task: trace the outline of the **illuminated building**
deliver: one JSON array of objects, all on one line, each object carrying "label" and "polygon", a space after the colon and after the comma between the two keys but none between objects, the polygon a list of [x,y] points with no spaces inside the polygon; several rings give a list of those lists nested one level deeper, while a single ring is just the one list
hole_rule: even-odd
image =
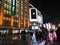
[{"label": "illuminated building", "polygon": [[[29,10],[29,13],[30,13],[30,26],[33,26],[35,24],[36,26],[41,27],[43,25],[43,16],[41,13],[37,8],[35,8],[32,4],[29,4],[29,8],[30,10]],[[33,16],[34,20],[32,19]],[[32,11],[33,8],[34,10]],[[33,11],[36,10],[36,11]],[[32,12],[33,12],[33,13]],[[32,14],[31,14],[32,13]],[[34,13],[35,13],[35,14]],[[32,16],[31,15],[32,15]],[[35,18],[34,18],[35,17]]]},{"label": "illuminated building", "polygon": [[5,27],[10,28],[8,27],[17,28],[24,28],[24,29],[29,27],[29,0],[0,0],[0,27]]}]

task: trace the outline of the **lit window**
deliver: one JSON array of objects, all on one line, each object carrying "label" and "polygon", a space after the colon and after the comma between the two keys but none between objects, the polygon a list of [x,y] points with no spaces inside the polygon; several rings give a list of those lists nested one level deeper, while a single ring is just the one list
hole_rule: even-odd
[{"label": "lit window", "polygon": [[3,20],[5,20],[5,17],[3,17]]},{"label": "lit window", "polygon": [[9,12],[9,15],[11,15],[11,12]]},{"label": "lit window", "polygon": [[6,19],[4,20],[7,20],[7,18],[5,16]]},{"label": "lit window", "polygon": [[17,22],[17,20],[14,21]]},{"label": "lit window", "polygon": [[16,2],[19,3],[19,0]]},{"label": "lit window", "polygon": [[23,19],[22,15],[21,18],[22,19]]},{"label": "lit window", "polygon": [[7,13],[8,15],[8,10]]},{"label": "lit window", "polygon": [[16,12],[18,12],[18,9],[16,9]]},{"label": "lit window", "polygon": [[5,3],[4,5],[5,9],[7,5]]},{"label": "lit window", "polygon": [[19,7],[19,4],[16,3],[16,6]]},{"label": "lit window", "polygon": [[18,15],[15,16],[18,17]]},{"label": "lit window", "polygon": [[8,10],[9,11],[11,12],[11,7],[9,7]]},{"label": "lit window", "polygon": [[16,20],[13,21],[16,22]]},{"label": "lit window", "polygon": [[23,4],[23,1],[21,0],[21,4]]},{"label": "lit window", "polygon": [[11,0],[10,1],[11,3]]},{"label": "lit window", "polygon": [[11,6],[8,7],[11,9]]},{"label": "lit window", "polygon": [[10,2],[10,0],[7,0],[7,2]]},{"label": "lit window", "polygon": [[11,4],[10,0],[7,0],[7,4],[10,5],[11,5]]},{"label": "lit window", "polygon": [[26,12],[29,12],[27,11],[29,10],[25,9]]},{"label": "lit window", "polygon": [[10,22],[10,17],[9,20]]},{"label": "lit window", "polygon": [[18,15],[17,16],[18,18]]},{"label": "lit window", "polygon": [[21,24],[23,24],[22,22]]},{"label": "lit window", "polygon": [[1,0],[0,3],[1,5]]},{"label": "lit window", "polygon": [[21,10],[23,10],[23,6],[21,6]]},{"label": "lit window", "polygon": [[20,5],[23,6],[23,4]]},{"label": "lit window", "polygon": [[6,14],[6,10],[4,10],[5,15]]},{"label": "lit window", "polygon": [[18,23],[18,20],[17,21]]},{"label": "lit window", "polygon": [[16,21],[17,23],[17,20]]},{"label": "lit window", "polygon": [[7,22],[8,20],[8,18],[6,17]]},{"label": "lit window", "polygon": [[21,11],[21,15],[23,15],[23,11]]},{"label": "lit window", "polygon": [[9,5],[7,5],[7,10],[9,7]]}]

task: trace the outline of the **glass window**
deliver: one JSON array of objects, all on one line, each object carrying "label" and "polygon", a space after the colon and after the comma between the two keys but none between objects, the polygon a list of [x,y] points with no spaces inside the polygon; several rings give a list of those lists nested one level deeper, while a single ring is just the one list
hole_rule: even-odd
[{"label": "glass window", "polygon": [[9,6],[8,11],[12,12],[11,11],[11,6]]},{"label": "glass window", "polygon": [[3,17],[3,21],[4,20],[7,18]]},{"label": "glass window", "polygon": [[23,4],[20,5],[23,6]]},{"label": "glass window", "polygon": [[16,9],[17,12],[19,9]]},{"label": "glass window", "polygon": [[18,23],[18,20],[17,21]]},{"label": "glass window", "polygon": [[7,2],[10,2],[10,0],[7,0]]},{"label": "glass window", "polygon": [[4,0],[4,2],[5,4],[7,0]]},{"label": "glass window", "polygon": [[15,20],[15,22],[18,22],[18,20]]},{"label": "glass window", "polygon": [[23,6],[21,6],[21,10],[23,10]]},{"label": "glass window", "polygon": [[7,16],[6,18],[5,16],[7,22],[8,19]]},{"label": "glass window", "polygon": [[10,1],[11,3],[11,0]]},{"label": "glass window", "polygon": [[11,6],[4,4],[4,6],[7,11],[11,11]]},{"label": "glass window", "polygon": [[9,20],[10,22],[10,17]]},{"label": "glass window", "polygon": [[7,5],[7,8],[9,8],[9,5]]},{"label": "glass window", "polygon": [[11,4],[10,0],[7,0],[7,4],[10,5],[11,5]]},{"label": "glass window", "polygon": [[8,10],[7,13],[8,15]]},{"label": "glass window", "polygon": [[18,14],[16,14],[16,17],[18,17]]},{"label": "glass window", "polygon": [[25,12],[28,12],[27,8],[26,10],[25,8]]},{"label": "glass window", "polygon": [[21,19],[23,19],[23,16],[21,16]]},{"label": "glass window", "polygon": [[19,0],[17,0],[16,3],[19,3]]},{"label": "glass window", "polygon": [[0,7],[1,5],[1,0],[0,2]]},{"label": "glass window", "polygon": [[8,7],[11,9],[11,6]]},{"label": "glass window", "polygon": [[19,4],[16,3],[16,8],[19,8]]},{"label": "glass window", "polygon": [[4,10],[5,15],[6,14],[6,10]]},{"label": "glass window", "polygon": [[4,4],[5,9],[7,6],[7,4]]},{"label": "glass window", "polygon": [[23,24],[22,22],[21,24]]},{"label": "glass window", "polygon": [[23,0],[21,0],[21,4],[23,4]]},{"label": "glass window", "polygon": [[9,15],[11,15],[11,12],[9,12]]},{"label": "glass window", "polygon": [[9,4],[10,3],[11,6],[11,0],[10,0]]},{"label": "glass window", "polygon": [[21,15],[23,15],[23,11],[21,11]]},{"label": "glass window", "polygon": [[17,14],[13,17],[16,17],[17,19]]},{"label": "glass window", "polygon": [[16,22],[16,20],[13,21]]}]

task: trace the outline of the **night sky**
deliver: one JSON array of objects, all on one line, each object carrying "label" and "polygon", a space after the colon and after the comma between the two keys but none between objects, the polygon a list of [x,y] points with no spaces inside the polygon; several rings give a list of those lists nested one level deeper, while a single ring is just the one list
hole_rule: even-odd
[{"label": "night sky", "polygon": [[30,0],[30,3],[35,6],[38,10],[40,10],[43,15],[44,19],[44,23],[48,22],[55,23],[59,23],[60,21],[60,1],[58,0]]}]

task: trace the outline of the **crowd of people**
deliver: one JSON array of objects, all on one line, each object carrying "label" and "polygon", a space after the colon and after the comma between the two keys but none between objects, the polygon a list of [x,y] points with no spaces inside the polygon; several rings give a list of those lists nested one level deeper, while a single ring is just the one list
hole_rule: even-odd
[{"label": "crowd of people", "polygon": [[[58,29],[56,31],[51,29],[50,31],[49,31],[43,27],[41,27],[41,29],[42,31],[35,30],[35,36],[36,40],[35,38],[36,41],[41,40],[47,40],[52,42],[58,40],[56,41],[60,41],[60,27],[58,27]],[[33,35],[32,34],[32,36],[33,36]]]}]

